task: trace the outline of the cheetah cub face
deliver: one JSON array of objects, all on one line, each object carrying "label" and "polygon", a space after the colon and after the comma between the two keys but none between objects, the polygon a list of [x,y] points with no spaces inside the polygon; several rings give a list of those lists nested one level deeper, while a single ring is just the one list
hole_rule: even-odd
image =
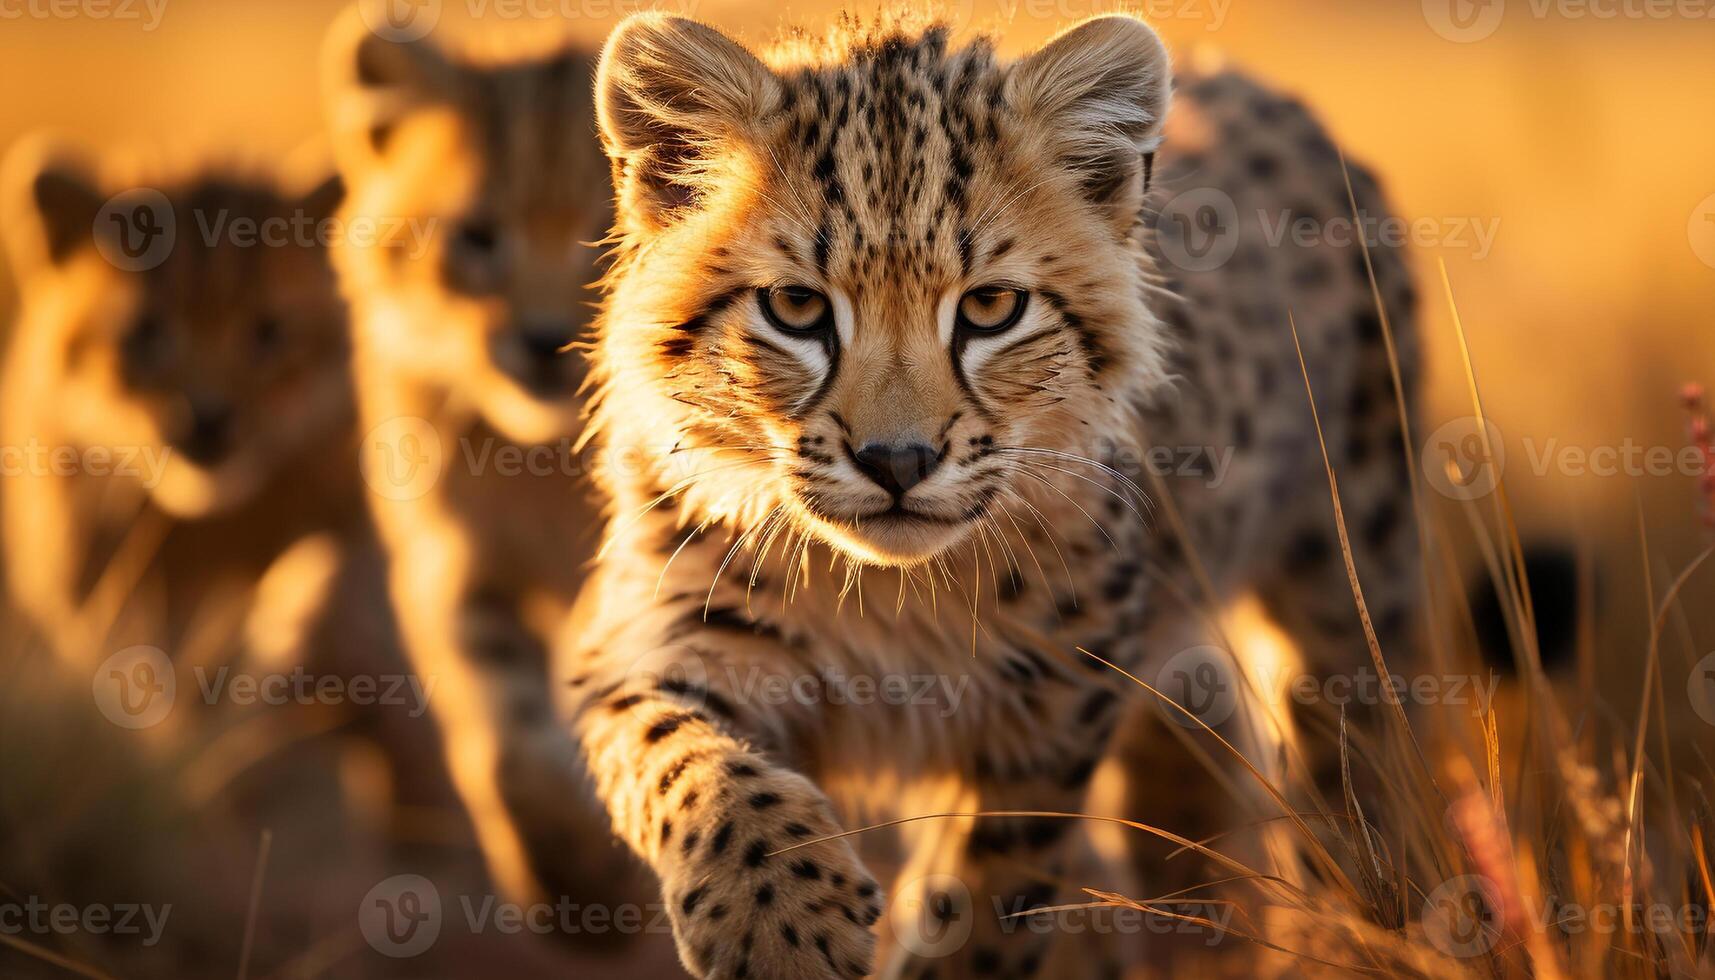
[{"label": "cheetah cub face", "polygon": [[671,447],[699,467],[689,498],[711,516],[753,520],[775,508],[855,561],[914,566],[960,544],[1002,502],[1025,494],[1128,430],[1133,405],[1163,379],[1161,331],[1144,303],[1149,282],[1133,238],[1169,94],[1168,55],[1151,28],[1128,16],[1087,20],[1019,63],[999,62],[986,39],[950,48],[944,27],[908,39],[895,28],[848,32],[824,44],[796,38],[758,55],[714,30],[683,18],[637,16],[610,38],[597,78],[598,117],[619,181],[619,252],[597,358],[604,382],[601,419],[618,440]]},{"label": "cheetah cub face", "polygon": [[[12,355],[55,381],[31,411],[54,427],[52,441],[111,449],[117,459],[133,451],[164,460],[160,474],[144,484],[154,504],[178,518],[197,519],[231,511],[249,502],[302,454],[344,438],[352,414],[345,312],[324,250],[316,236],[277,229],[313,227],[331,215],[343,192],[336,177],[304,190],[284,190],[271,179],[205,169],[117,181],[71,149],[39,141],[22,145],[8,158],[3,184],[7,240],[24,299]],[[156,195],[147,218],[161,244],[141,250],[132,207],[141,188]],[[246,226],[278,237],[242,238]]]},{"label": "cheetah cub face", "polygon": [[455,409],[468,409],[515,442],[544,442],[578,429],[583,408],[584,361],[568,349],[586,336],[599,251],[591,247],[611,219],[607,169],[596,141],[587,83],[593,67],[587,54],[545,36],[548,47],[443,48],[430,38],[396,42],[373,34],[353,12],[332,30],[325,55],[329,109],[342,170],[352,187],[342,216],[354,227],[374,227],[378,235],[338,242],[334,257],[357,310],[360,347],[370,361],[407,380],[446,392]]}]

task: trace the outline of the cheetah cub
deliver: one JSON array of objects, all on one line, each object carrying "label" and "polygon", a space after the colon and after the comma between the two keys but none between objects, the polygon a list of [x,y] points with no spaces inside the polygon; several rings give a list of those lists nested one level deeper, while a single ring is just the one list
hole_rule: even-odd
[{"label": "cheetah cub", "polygon": [[351,189],[341,218],[386,234],[337,242],[332,255],[353,311],[354,359],[370,500],[386,551],[388,585],[410,661],[419,675],[441,679],[433,709],[450,771],[493,879],[515,901],[552,900],[600,882],[642,878],[629,854],[613,843],[581,772],[576,746],[552,715],[547,668],[549,639],[576,599],[600,527],[577,446],[583,411],[584,360],[567,349],[587,333],[600,239],[612,215],[607,167],[596,139],[590,87],[594,55],[555,35],[445,45],[438,36],[396,41],[375,34],[352,9],[331,28],[325,51],[327,107],[340,165]]},{"label": "cheetah cub", "polygon": [[288,187],[285,178],[212,164],[148,168],[124,158],[96,160],[47,139],[21,142],[8,157],[3,184],[6,242],[23,300],[5,363],[3,441],[8,454],[3,513],[7,583],[18,606],[68,663],[86,667],[130,643],[157,645],[178,656],[193,634],[206,642],[272,561],[295,539],[362,519],[362,498],[350,462],[354,439],[345,313],[316,227],[330,217],[342,194],[339,179],[322,174],[312,187]]},{"label": "cheetah cub", "polygon": [[[1038,815],[974,816],[977,811],[1079,812],[1130,686],[1078,648],[1138,672],[1195,618],[1186,546],[1149,515],[1125,470],[1154,446],[1234,447],[1225,476],[1172,493],[1218,590],[1344,592],[1343,569],[1299,559],[1306,533],[1333,536],[1326,484],[1287,326],[1289,263],[1311,263],[1328,275],[1317,298],[1296,311],[1307,354],[1346,401],[1322,408],[1340,447],[1370,433],[1341,414],[1378,349],[1353,320],[1370,299],[1357,252],[1272,250],[1247,226],[1233,262],[1196,271],[1164,265],[1146,221],[1171,90],[1168,52],[1148,25],[1127,15],[1089,19],[1013,64],[998,59],[988,39],[953,47],[944,27],[844,22],[824,40],[794,35],[760,55],[692,20],[640,14],[608,40],[597,76],[597,114],[617,180],[616,250],[594,352],[601,485],[610,499],[605,552],[564,635],[564,704],[619,835],[657,871],[684,965],[703,978],[856,978],[876,970],[878,922],[884,976],[1111,976],[1118,965],[1087,934],[1065,944],[1009,915],[1079,899],[1068,884],[1112,886],[1077,822]],[[1218,166],[1229,131],[1214,125],[1203,149],[1230,196],[1249,205],[1297,180],[1332,207],[1339,169],[1309,180],[1292,157],[1314,129],[1280,135],[1271,187],[1242,167]],[[953,814],[909,824],[889,906],[843,828],[922,814]],[[1378,521],[1377,542],[1397,551],[1378,502],[1397,491],[1377,450],[1354,476],[1347,518]],[[1318,644],[1325,669],[1364,650],[1348,636]],[[1375,257],[1384,285],[1399,277],[1398,255]]]}]

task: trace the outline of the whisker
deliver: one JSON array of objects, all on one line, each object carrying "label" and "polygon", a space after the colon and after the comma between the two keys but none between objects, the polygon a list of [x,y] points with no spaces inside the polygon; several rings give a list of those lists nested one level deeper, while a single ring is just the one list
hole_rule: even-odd
[{"label": "whisker", "polygon": [[1060,495],[1084,516],[1105,538],[1116,553],[1119,551],[1117,544],[1108,533],[1101,523],[1097,521],[1073,498],[1050,481],[1026,469],[1020,469],[1020,474],[1042,484]]},{"label": "whisker", "polygon": [[1112,476],[1136,495],[1153,516],[1154,508],[1149,496],[1141,486],[1123,473],[1113,467],[1094,459],[1065,451],[1036,447],[1003,446],[997,447],[997,451],[1028,454],[1043,454],[1064,460],[1092,466]]},{"label": "whisker", "polygon": [[1130,500],[1111,488],[1073,471],[1045,463],[1025,463],[1027,467],[1033,466],[1039,467],[1071,477],[1094,486],[1118,500],[1128,508],[1140,522],[1149,523],[1143,515]]},{"label": "whisker", "polygon": [[1040,580],[1044,589],[1051,594],[1051,587],[1044,569],[1040,561],[1034,546],[1019,526],[1015,516],[1002,502],[999,504],[1001,512],[1005,515],[1017,534],[1038,571]]},{"label": "whisker", "polygon": [[762,528],[766,527],[783,509],[783,505],[777,504],[768,513],[763,520],[739,536],[726,554],[716,572],[710,586],[705,602],[704,617],[708,616],[715,590],[722,575],[745,540]]},{"label": "whisker", "polygon": [[1055,540],[1053,533],[1041,512],[1029,499],[1013,490],[1009,490],[1032,514],[1044,533],[1044,537],[1054,550],[1065,574],[1072,603],[1076,608],[1077,602],[1075,582],[1063,552]]},{"label": "whisker", "polygon": [[676,548],[663,566],[658,578],[653,597],[658,599],[667,573],[673,563],[689,544],[693,540],[703,533],[716,518],[711,515],[691,531]]}]

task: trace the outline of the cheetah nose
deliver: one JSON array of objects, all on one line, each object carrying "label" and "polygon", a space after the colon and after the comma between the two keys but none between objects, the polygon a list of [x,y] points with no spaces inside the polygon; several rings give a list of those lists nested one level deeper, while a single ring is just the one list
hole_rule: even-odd
[{"label": "cheetah nose", "polygon": [[869,443],[851,453],[858,469],[868,478],[897,498],[903,497],[909,490],[929,477],[939,463],[938,454],[929,446],[917,443],[898,446],[876,443]]}]

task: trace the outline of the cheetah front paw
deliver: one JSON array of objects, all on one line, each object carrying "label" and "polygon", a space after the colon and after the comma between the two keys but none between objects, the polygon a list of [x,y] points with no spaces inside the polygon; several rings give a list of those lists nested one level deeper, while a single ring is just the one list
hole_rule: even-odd
[{"label": "cheetah front paw", "polygon": [[694,829],[672,843],[675,872],[664,877],[664,889],[682,961],[692,973],[707,980],[819,980],[864,977],[872,972],[875,940],[870,928],[881,915],[882,894],[846,838],[809,843],[840,832],[825,796],[805,778],[787,771],[740,764],[728,768],[733,778]]}]

